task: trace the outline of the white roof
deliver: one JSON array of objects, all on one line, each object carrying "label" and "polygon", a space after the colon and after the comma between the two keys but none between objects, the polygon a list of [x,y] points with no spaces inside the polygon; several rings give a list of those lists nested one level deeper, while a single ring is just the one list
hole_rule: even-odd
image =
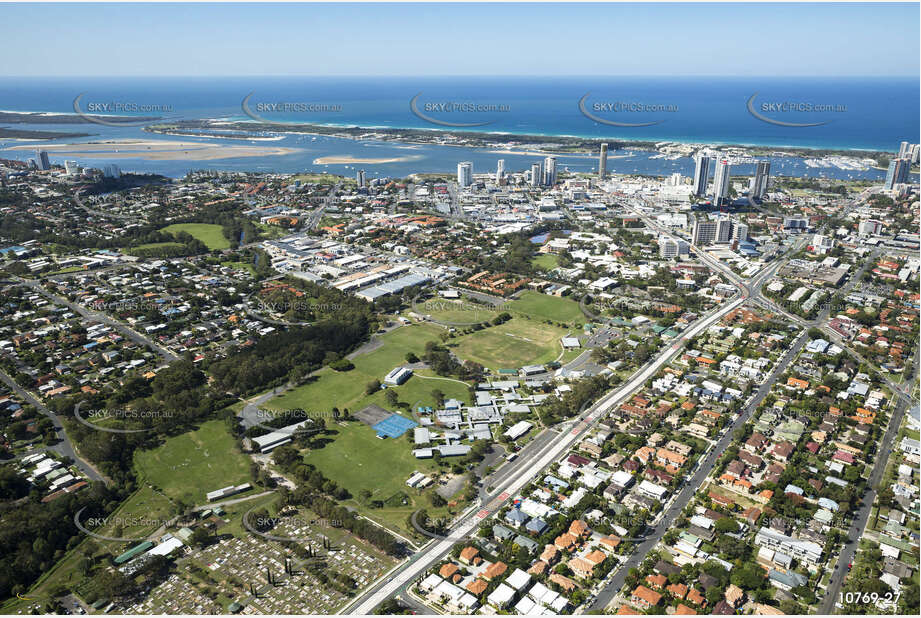
[{"label": "white roof", "polygon": [[517,568],[506,578],[505,583],[514,588],[515,590],[520,591],[531,582],[531,577],[528,573]]},{"label": "white roof", "polygon": [[488,602],[496,606],[503,606],[509,603],[516,593],[514,589],[508,586],[504,583],[500,583],[498,587],[488,596]]}]

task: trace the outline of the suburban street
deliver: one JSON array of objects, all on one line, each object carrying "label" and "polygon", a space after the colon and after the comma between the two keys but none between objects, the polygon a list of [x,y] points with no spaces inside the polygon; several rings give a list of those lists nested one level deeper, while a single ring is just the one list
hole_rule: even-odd
[{"label": "suburban street", "polygon": [[768,377],[757,390],[739,416],[725,431],[717,443],[712,447],[691,478],[682,488],[680,492],[671,502],[664,516],[653,528],[651,532],[618,569],[596,598],[590,610],[604,610],[619,592],[630,569],[638,566],[649,551],[653,549],[673,524],[675,520],[711,473],[719,457],[732,442],[734,432],[749,420],[758,406],[770,391],[774,383],[783,373],[807,342],[806,331],[802,331]]}]

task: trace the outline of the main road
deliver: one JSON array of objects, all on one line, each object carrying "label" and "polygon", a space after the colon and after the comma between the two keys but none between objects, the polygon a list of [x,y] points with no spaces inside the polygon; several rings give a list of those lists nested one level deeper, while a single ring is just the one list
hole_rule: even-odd
[{"label": "main road", "polygon": [[358,614],[370,614],[378,604],[404,590],[415,580],[450,551],[456,539],[464,538],[474,532],[481,522],[493,514],[542,471],[564,454],[614,408],[622,402],[680,353],[686,341],[703,332],[733,310],[744,304],[747,298],[742,296],[706,313],[684,332],[682,338],[669,346],[635,374],[628,382],[605,396],[576,418],[573,427],[538,451],[503,473],[501,479],[490,494],[479,510],[470,508],[451,529],[445,539],[432,541],[405,563],[390,573],[385,580],[376,584],[351,604],[343,613]]}]

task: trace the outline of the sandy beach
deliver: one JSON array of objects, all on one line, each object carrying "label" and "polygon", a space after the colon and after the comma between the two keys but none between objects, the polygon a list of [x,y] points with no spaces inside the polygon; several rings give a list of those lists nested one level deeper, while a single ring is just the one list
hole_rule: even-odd
[{"label": "sandy beach", "polygon": [[408,162],[422,159],[424,156],[418,155],[399,157],[371,158],[365,157],[355,157],[351,155],[337,155],[333,156],[320,157],[313,160],[314,165],[330,165],[353,164],[380,164]]},{"label": "sandy beach", "polygon": [[90,142],[71,144],[50,144],[14,146],[9,150],[31,150],[38,147],[51,153],[85,158],[112,159],[128,159],[135,158],[153,160],[217,160],[221,159],[285,155],[299,152],[297,148],[240,145],[236,144],[219,144],[162,140],[109,140],[100,142]]}]

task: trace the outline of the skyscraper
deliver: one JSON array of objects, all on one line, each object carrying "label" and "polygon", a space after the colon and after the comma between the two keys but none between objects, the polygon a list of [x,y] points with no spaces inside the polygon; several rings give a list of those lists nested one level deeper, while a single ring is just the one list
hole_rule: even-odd
[{"label": "skyscraper", "polygon": [[756,171],[751,183],[749,195],[753,198],[761,200],[767,191],[770,174],[770,161],[759,161],[756,166]]},{"label": "skyscraper", "polygon": [[698,154],[695,159],[695,170],[693,183],[694,187],[694,195],[700,197],[705,196],[709,177],[709,173],[711,158],[702,154]]},{"label": "skyscraper", "polygon": [[357,183],[359,188],[364,188],[366,185],[366,175],[365,170],[359,170],[357,173]]},{"label": "skyscraper", "polygon": [[547,156],[544,161],[544,180],[543,184],[547,186],[555,186],[557,179],[556,158],[553,156]]},{"label": "skyscraper", "polygon": [[600,147],[599,163],[598,174],[600,179],[605,179],[606,175],[608,144],[603,142]]},{"label": "skyscraper", "polygon": [[911,144],[906,141],[901,141],[899,151],[898,158],[905,158],[909,156],[911,151]]},{"label": "skyscraper", "polygon": [[505,159],[499,159],[497,163],[496,179],[496,183],[500,183],[503,178],[504,178],[505,174]]},{"label": "skyscraper", "polygon": [[35,154],[35,160],[37,169],[42,170],[50,170],[50,163],[47,151],[41,150],[37,150]]},{"label": "skyscraper", "polygon": [[[697,220],[694,227],[692,237],[692,244],[700,246],[704,246],[712,244],[727,244],[731,242],[733,235],[734,222],[729,219],[724,217],[717,220]],[[744,231],[747,237],[747,225]]]},{"label": "skyscraper", "polygon": [[890,162],[885,181],[884,188],[888,190],[892,189],[898,184],[904,184],[908,182],[909,173],[911,163],[909,158],[898,158],[891,161]]},{"label": "skyscraper", "polygon": [[531,167],[530,186],[535,187],[540,186],[543,180],[542,175],[542,166],[540,162],[534,163]]},{"label": "skyscraper", "polygon": [[728,197],[729,191],[730,167],[728,160],[722,159],[717,164],[714,175],[713,192],[713,205],[718,206]]},{"label": "skyscraper", "polygon": [[472,183],[472,162],[467,161],[458,163],[457,170],[457,182],[460,187],[469,187]]}]

